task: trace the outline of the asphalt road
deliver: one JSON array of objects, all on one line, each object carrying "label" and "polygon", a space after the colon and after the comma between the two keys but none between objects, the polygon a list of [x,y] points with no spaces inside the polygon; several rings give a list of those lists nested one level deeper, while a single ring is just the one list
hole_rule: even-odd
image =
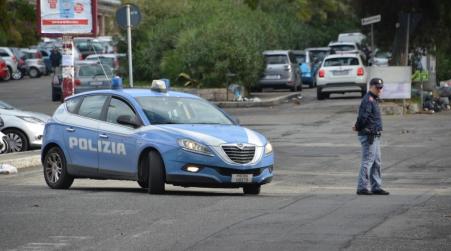
[{"label": "asphalt road", "polygon": [[[277,250],[451,250],[451,113],[447,112],[434,115],[384,116],[385,129],[382,146],[384,187],[391,192],[390,196],[355,196],[355,185],[359,162],[360,148],[355,134],[351,132],[359,99],[338,97],[320,102],[314,99],[314,90],[305,90],[301,104],[289,103],[269,108],[252,108],[227,110],[240,119],[242,124],[259,131],[269,137],[274,146],[276,155],[276,175],[272,183],[264,186],[260,196],[244,196],[239,189],[189,189],[167,186],[168,193],[160,196],[148,195],[133,182],[113,181],[77,180],[70,190],[52,190],[46,187],[40,167],[25,169],[16,175],[0,176],[0,250]],[[0,98],[24,109],[50,113],[57,103],[51,103],[49,93],[38,87],[38,83],[46,79],[37,79],[34,83],[0,82]],[[26,91],[40,97],[27,99]]]}]

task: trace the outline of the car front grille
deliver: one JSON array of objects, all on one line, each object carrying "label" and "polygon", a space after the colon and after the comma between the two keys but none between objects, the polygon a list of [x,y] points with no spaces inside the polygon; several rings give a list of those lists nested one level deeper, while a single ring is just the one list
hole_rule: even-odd
[{"label": "car front grille", "polygon": [[222,148],[229,158],[232,161],[239,164],[246,164],[252,161],[254,157],[255,153],[255,146],[247,146],[240,147],[233,145],[223,145]]}]

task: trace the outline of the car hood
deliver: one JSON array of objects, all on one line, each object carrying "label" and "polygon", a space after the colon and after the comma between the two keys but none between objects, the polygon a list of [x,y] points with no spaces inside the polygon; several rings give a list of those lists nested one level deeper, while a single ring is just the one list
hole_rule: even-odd
[{"label": "car hood", "polygon": [[0,109],[0,114],[2,115],[17,116],[21,116],[34,117],[46,122],[50,119],[50,116],[46,115],[46,114],[34,112],[24,111],[16,109],[11,110],[5,109]]},{"label": "car hood", "polygon": [[188,138],[210,146],[218,146],[222,144],[237,143],[252,144],[258,146],[265,146],[267,142],[266,138],[262,135],[252,130],[236,125],[210,125],[188,124],[179,124],[177,125],[155,125],[149,127],[154,127],[171,134],[179,138]]}]

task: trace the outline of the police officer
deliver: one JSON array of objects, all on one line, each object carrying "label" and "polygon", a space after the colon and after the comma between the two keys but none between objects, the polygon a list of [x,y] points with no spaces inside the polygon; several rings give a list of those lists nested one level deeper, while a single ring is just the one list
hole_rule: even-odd
[{"label": "police officer", "polygon": [[[387,195],[390,193],[382,189],[381,170],[381,158],[380,141],[381,133],[383,129],[381,115],[379,105],[379,96],[383,87],[383,80],[379,78],[373,78],[370,82],[370,88],[368,93],[362,99],[359,109],[358,117],[353,130],[358,132],[358,137],[362,147],[362,159],[359,174],[357,188],[357,195]],[[371,191],[367,189],[369,181],[371,186]]]}]

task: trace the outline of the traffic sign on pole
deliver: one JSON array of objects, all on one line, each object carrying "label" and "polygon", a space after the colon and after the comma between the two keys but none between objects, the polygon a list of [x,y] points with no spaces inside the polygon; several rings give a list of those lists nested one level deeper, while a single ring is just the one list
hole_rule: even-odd
[{"label": "traffic sign on pole", "polygon": [[380,14],[378,15],[372,16],[364,18],[361,19],[361,23],[363,26],[371,24],[377,23],[381,21],[381,16]]}]

